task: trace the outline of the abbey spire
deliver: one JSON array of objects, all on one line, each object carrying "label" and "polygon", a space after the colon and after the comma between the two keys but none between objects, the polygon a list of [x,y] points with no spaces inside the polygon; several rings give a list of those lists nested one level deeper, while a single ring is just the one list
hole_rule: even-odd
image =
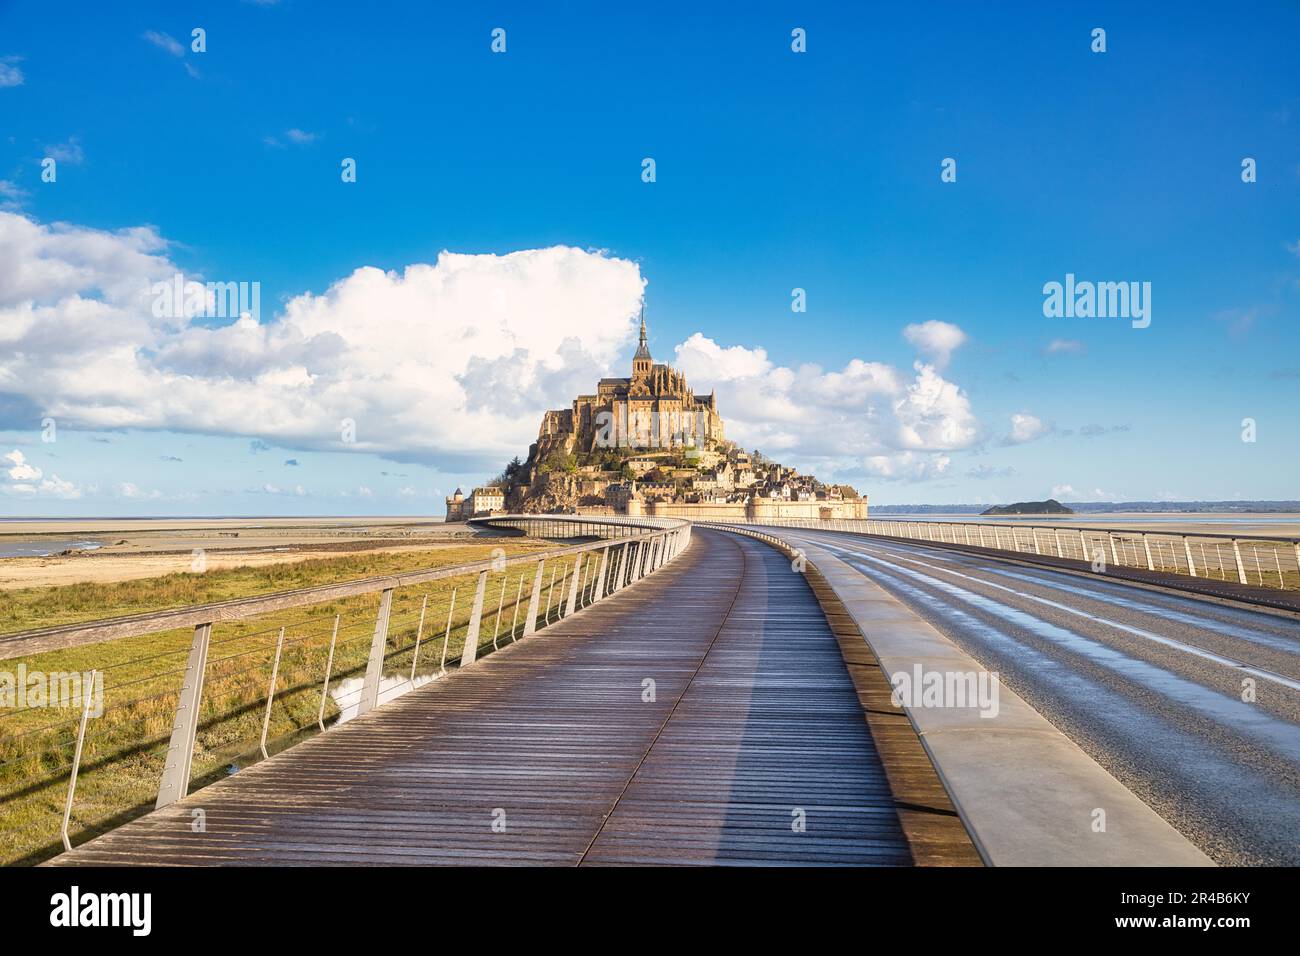
[{"label": "abbey spire", "polygon": [[653,362],[648,346],[644,301],[641,306],[639,345],[633,359],[633,373],[634,377],[650,372]]}]

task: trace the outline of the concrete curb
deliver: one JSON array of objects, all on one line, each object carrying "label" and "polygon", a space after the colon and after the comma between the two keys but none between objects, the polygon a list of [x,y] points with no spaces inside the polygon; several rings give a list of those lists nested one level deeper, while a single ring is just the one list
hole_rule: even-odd
[{"label": "concrete curb", "polygon": [[[985,718],[974,708],[906,707],[907,713],[967,829],[986,863],[1001,866],[1213,866],[1214,862],[1006,686],[1000,686],[998,716]],[[824,548],[791,532],[778,537],[803,551],[809,563],[815,565],[859,627],[886,674],[911,673],[916,664],[928,671],[979,672],[983,667],[897,599]],[[1093,832],[1094,810],[1104,809],[1106,832]]]}]

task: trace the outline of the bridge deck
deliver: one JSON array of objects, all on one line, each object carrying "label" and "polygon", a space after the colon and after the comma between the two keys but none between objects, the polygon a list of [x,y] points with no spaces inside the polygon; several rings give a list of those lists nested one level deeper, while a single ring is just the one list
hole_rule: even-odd
[{"label": "bridge deck", "polygon": [[[54,865],[178,864],[906,864],[912,862],[882,765],[834,636],[809,586],[776,551],[750,539],[697,529],[691,549],[664,570],[605,602],[365,715],[62,855]],[[192,832],[192,809],[206,811],[206,832]],[[646,680],[654,680],[654,700],[644,698]],[[805,833],[791,826],[803,813]]]}]

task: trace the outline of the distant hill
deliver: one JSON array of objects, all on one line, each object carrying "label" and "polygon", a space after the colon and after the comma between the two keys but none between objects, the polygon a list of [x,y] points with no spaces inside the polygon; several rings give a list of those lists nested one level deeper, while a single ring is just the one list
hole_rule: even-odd
[{"label": "distant hill", "polygon": [[994,506],[980,513],[984,516],[1058,514],[1074,514],[1073,509],[1066,507],[1054,499],[1049,499],[1041,502],[1020,502],[1002,506]]}]

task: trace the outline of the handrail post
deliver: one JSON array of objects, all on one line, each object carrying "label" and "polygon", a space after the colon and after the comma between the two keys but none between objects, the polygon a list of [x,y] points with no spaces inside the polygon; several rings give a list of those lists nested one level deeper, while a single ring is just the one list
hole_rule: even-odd
[{"label": "handrail post", "polygon": [[545,561],[541,559],[538,563],[530,598],[522,638],[535,633],[537,616],[539,607]]},{"label": "handrail post", "polygon": [[1110,547],[1113,566],[1120,566],[1120,562],[1118,556],[1114,534],[1108,531],[1106,532]]},{"label": "handrail post", "polygon": [[1187,535],[1181,535],[1184,547],[1185,555],[1188,565],[1190,576],[1194,577],[1198,576],[1194,562],[1189,539]]},{"label": "handrail post", "polygon": [[610,546],[606,545],[602,550],[602,554],[598,571],[596,577],[595,590],[594,588],[592,603],[599,601],[604,597],[604,589],[606,585],[606,577],[608,570],[608,563]]},{"label": "handrail post", "polygon": [[549,618],[551,605],[554,589],[554,584],[556,572],[556,566],[553,566],[550,579],[547,588],[546,606],[543,615],[543,623],[549,625],[550,622]]},{"label": "handrail post", "polygon": [[445,666],[447,657],[448,647],[457,591],[457,588],[453,588],[449,604],[448,616],[442,649],[439,671],[440,675],[445,674],[446,670]]},{"label": "handrail post", "polygon": [[414,650],[409,682],[413,684],[416,672],[418,661],[418,657],[427,607],[428,599],[427,593],[423,598],[419,620],[417,628],[417,635]]},{"label": "handrail post", "polygon": [[212,623],[206,623],[196,626],[182,682],[177,708],[155,809],[164,807],[187,795],[194,743],[196,736]]},{"label": "handrail post", "polygon": [[616,593],[622,587],[622,572],[624,559],[628,545],[625,543],[619,547],[619,550],[612,562],[611,574],[612,576],[609,589],[610,594]]},{"label": "handrail post", "polygon": [[329,684],[332,668],[340,619],[340,615],[336,613],[331,639],[318,714],[318,725],[321,732],[325,730],[323,719]]},{"label": "handrail post", "polygon": [[521,572],[517,592],[512,621],[511,636],[512,643],[519,638],[515,636],[518,625],[518,619],[522,595],[522,589],[525,576],[525,572]]},{"label": "handrail post", "polygon": [[1239,540],[1233,537],[1232,543],[1236,566],[1239,577],[1239,583],[1246,585],[1248,581],[1239,545]]},{"label": "handrail post", "polygon": [[565,618],[570,617],[575,613],[576,609],[578,594],[580,571],[580,566],[584,555],[580,552],[575,558],[572,575],[572,579],[565,609]]},{"label": "handrail post", "polygon": [[472,664],[476,658],[486,584],[488,573],[485,569],[479,575],[465,641],[460,659],[460,667],[464,668]]},{"label": "handrail post", "polygon": [[377,705],[386,648],[393,592],[391,587],[382,591],[372,642],[358,707],[357,716],[365,713]]},{"label": "handrail post", "polygon": [[275,688],[284,640],[285,628],[281,626],[278,637],[269,687],[262,731],[260,741],[260,749],[264,760],[269,758],[266,748],[266,742],[272,710]]},{"label": "handrail post", "polygon": [[61,838],[65,851],[72,851],[68,832],[82,753],[85,733],[93,700],[97,670],[92,670],[87,681],[82,681],[81,690],[84,700],[75,749],[61,827]]},{"label": "handrail post", "polygon": [[588,580],[591,575],[591,561],[589,552],[583,552],[580,557],[582,564],[582,581],[579,591],[579,605],[583,607],[590,605],[589,600],[586,605],[581,604],[587,595]]},{"label": "handrail post", "polygon": [[1148,534],[1144,532],[1141,534],[1148,570],[1155,571],[1154,562],[1150,546]]},{"label": "handrail post", "polygon": [[494,631],[492,644],[494,650],[498,649],[499,626],[504,604],[504,597],[508,576],[503,570],[502,584],[499,599],[499,604],[494,627]]}]

